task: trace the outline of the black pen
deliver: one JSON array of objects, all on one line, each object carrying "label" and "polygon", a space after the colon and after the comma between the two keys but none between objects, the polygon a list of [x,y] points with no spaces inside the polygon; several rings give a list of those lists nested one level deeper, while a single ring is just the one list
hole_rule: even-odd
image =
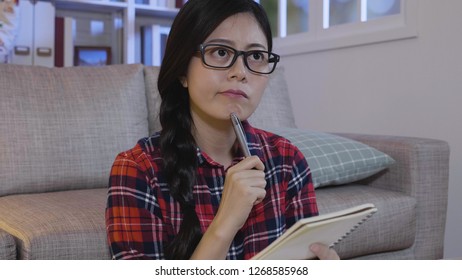
[{"label": "black pen", "polygon": [[243,128],[241,122],[235,113],[231,113],[230,116],[237,139],[242,152],[246,158],[251,156],[247,143]]}]

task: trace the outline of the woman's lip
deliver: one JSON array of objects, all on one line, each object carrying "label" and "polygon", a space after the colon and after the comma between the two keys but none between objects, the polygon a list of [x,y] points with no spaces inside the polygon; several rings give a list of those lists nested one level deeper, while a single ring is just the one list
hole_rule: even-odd
[{"label": "woman's lip", "polygon": [[228,89],[230,90],[226,90],[218,93],[230,96],[240,97],[241,96],[245,98],[248,98],[248,95],[244,92],[240,90],[236,90]]}]

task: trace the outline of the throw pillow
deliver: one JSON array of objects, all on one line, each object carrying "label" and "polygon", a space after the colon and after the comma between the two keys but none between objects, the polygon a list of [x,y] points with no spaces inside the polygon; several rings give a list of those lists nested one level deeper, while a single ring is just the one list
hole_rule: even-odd
[{"label": "throw pillow", "polygon": [[360,142],[332,134],[316,131],[291,128],[273,128],[268,130],[288,139],[303,153],[311,169],[313,182],[315,188],[332,185],[339,185],[357,181],[366,178],[387,168],[395,162],[390,156],[374,148]]}]

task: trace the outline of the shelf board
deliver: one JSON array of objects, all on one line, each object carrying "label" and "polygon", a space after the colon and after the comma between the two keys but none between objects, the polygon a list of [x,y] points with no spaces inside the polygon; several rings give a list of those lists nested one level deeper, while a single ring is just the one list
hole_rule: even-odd
[{"label": "shelf board", "polygon": [[135,7],[136,15],[145,16],[152,16],[164,18],[169,18],[173,19],[177,14],[179,10],[180,9],[174,9],[170,8],[162,7],[151,6],[143,4],[135,4]]},{"label": "shelf board", "polygon": [[[80,11],[100,12],[104,13],[108,13],[125,9],[127,9],[129,5],[127,2],[118,2],[106,0],[44,0],[54,3],[57,9]],[[165,7],[152,6],[144,4],[134,4],[136,15],[145,16],[151,16],[163,18],[168,18],[173,19],[178,13],[179,9],[175,8],[174,9]]]},{"label": "shelf board", "polygon": [[55,3],[55,7],[58,9],[70,10],[81,11],[100,12],[104,13],[108,13],[122,10],[127,8],[128,4],[125,2],[118,2],[103,0],[50,0]]}]

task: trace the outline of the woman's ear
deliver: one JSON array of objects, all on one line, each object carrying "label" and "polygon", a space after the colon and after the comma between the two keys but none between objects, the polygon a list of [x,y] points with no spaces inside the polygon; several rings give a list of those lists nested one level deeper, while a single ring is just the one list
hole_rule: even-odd
[{"label": "woman's ear", "polygon": [[185,76],[181,76],[179,79],[181,84],[182,84],[184,88],[187,88],[188,87],[187,80]]}]

